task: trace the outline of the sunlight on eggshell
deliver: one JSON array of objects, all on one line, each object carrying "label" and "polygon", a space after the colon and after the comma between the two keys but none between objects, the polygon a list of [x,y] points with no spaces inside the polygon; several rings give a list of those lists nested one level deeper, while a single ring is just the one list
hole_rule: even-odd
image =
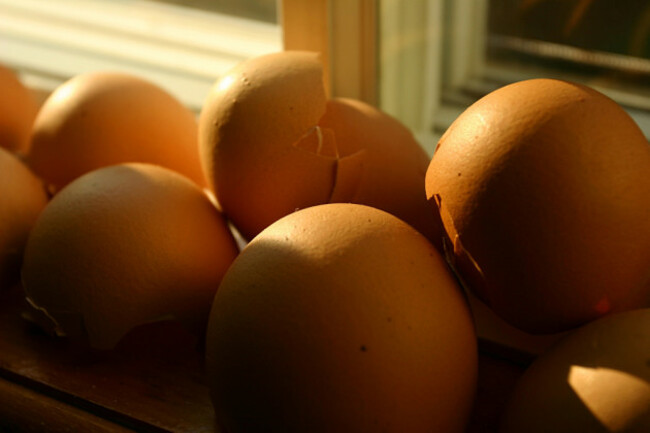
[{"label": "sunlight on eggshell", "polygon": [[346,203],[330,203],[299,210],[271,224],[249,243],[226,273],[212,306],[206,341],[206,367],[217,423],[224,431],[237,432],[267,431],[284,432],[339,431],[452,432],[461,433],[467,424],[476,391],[477,369],[477,344],[473,323],[466,300],[440,254],[418,231],[389,213],[368,206]]},{"label": "sunlight on eggshell", "polygon": [[28,240],[22,274],[25,292],[43,321],[53,321],[56,333],[78,341],[87,338],[91,346],[100,349],[110,349],[128,332],[136,326],[153,321],[177,319],[199,334],[203,331],[211,303],[222,276],[239,251],[224,219],[210,200],[195,183],[174,171],[149,164],[133,163],[113,166],[93,171],[75,180],[55,196],[40,216]]},{"label": "sunlight on eggshell", "polygon": [[573,433],[578,432],[610,432],[643,433],[650,431],[650,309],[639,309],[608,316],[589,323],[570,333],[535,360],[518,381],[502,416],[500,433],[543,432]]},{"label": "sunlight on eggshell", "polygon": [[604,95],[584,85],[551,79],[532,79],[505,86],[487,95],[466,109],[453,123],[441,138],[426,174],[426,190],[433,213],[442,219],[446,233],[448,257],[469,288],[507,322],[527,332],[541,334],[565,331],[610,313],[649,305],[650,299],[650,147],[640,128],[621,106]]},{"label": "sunlight on eggshell", "polygon": [[248,240],[274,221],[298,209],[331,202],[352,202],[379,207],[405,220],[433,240],[441,238],[441,231],[432,221],[424,191],[424,176],[429,159],[408,129],[393,118],[367,104],[349,99],[327,100],[323,84],[323,69],[317,53],[287,51],[258,57],[241,63],[215,84],[204,105],[199,122],[199,144],[204,170],[225,213]]},{"label": "sunlight on eggshell", "polygon": [[119,163],[142,162],[160,165],[174,170],[188,177],[201,186],[206,185],[199,161],[197,138],[197,124],[193,113],[167,92],[152,83],[138,77],[116,72],[92,72],[75,76],[55,89],[40,109],[33,128],[32,146],[25,159],[31,168],[48,183],[53,191],[58,190],[76,178],[92,170]]}]

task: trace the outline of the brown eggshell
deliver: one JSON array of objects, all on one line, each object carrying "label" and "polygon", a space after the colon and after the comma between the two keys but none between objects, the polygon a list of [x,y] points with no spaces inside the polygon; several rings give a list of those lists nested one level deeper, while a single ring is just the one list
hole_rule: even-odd
[{"label": "brown eggshell", "polygon": [[476,387],[477,351],[473,323],[463,294],[439,253],[422,235],[405,223],[382,210],[355,204],[325,204],[300,210],[273,223],[247,245],[223,279],[211,311],[206,344],[206,366],[218,424],[231,433],[256,431],[275,432],[462,432],[468,420]]},{"label": "brown eggshell", "polygon": [[424,178],[430,159],[409,130],[396,119],[365,103],[350,99],[339,98],[328,101],[326,114],[318,121],[321,129],[334,131],[339,157],[337,164],[337,176],[330,202],[351,202],[372,206],[386,211],[409,223],[434,242],[439,242],[442,236],[442,230],[432,219],[424,188]]},{"label": "brown eggshell", "polygon": [[80,175],[101,167],[128,162],[145,162],[159,165],[175,170],[191,179],[201,186],[206,185],[199,160],[197,134],[197,123],[192,112],[164,90],[145,80],[124,73],[104,72],[91,72],[74,77],[57,88],[44,103],[35,121],[31,149],[27,156],[27,161],[34,171],[50,184],[53,189],[58,190]]},{"label": "brown eggshell", "polygon": [[457,270],[470,288],[508,322],[528,332],[549,333],[569,329],[608,313],[650,304],[650,146],[639,128],[620,106],[595,90],[572,83],[547,79],[535,79],[512,84],[489,94],[467,109],[444,134],[432,159],[426,177],[427,197],[443,221],[448,239],[447,251]]},{"label": "brown eggshell", "polygon": [[258,57],[242,63],[219,80],[212,89],[203,107],[199,123],[199,140],[203,167],[220,205],[242,234],[249,239],[273,221],[295,210],[316,203],[327,202],[334,181],[335,169],[335,157],[323,156],[301,148],[300,142],[318,140],[315,126],[325,110],[325,95],[322,83],[322,68],[317,54],[302,52],[285,52]]},{"label": "brown eggshell", "polygon": [[30,92],[17,77],[12,70],[0,65],[0,110],[0,147],[4,148],[17,153],[23,154],[29,149],[32,125],[38,110],[38,105],[36,100]]},{"label": "brown eggshell", "polygon": [[501,433],[537,433],[546,432],[569,433],[581,432],[588,433],[645,433],[650,431],[650,308],[611,315],[588,324],[570,334],[535,361],[518,382],[502,418]]},{"label": "brown eggshell", "polygon": [[0,291],[19,282],[19,274],[25,245],[30,231],[40,213],[47,203],[48,199],[42,182],[13,154],[6,149],[0,148]]},{"label": "brown eggshell", "polygon": [[174,318],[201,335],[204,331],[211,303],[223,275],[239,251],[224,219],[201,189],[193,182],[174,171],[150,164],[130,163],[98,169],[76,179],[57,194],[41,214],[29,237],[22,270],[23,285],[30,303],[52,321],[56,334],[68,336],[73,341],[87,342],[96,349],[111,349],[127,333],[139,325]]},{"label": "brown eggshell", "polygon": [[204,168],[222,208],[245,237],[250,239],[271,223],[297,209],[330,202],[353,202],[375,206],[394,214],[417,228],[431,239],[440,239],[442,231],[432,224],[423,185],[429,158],[408,130],[395,119],[366,104],[346,99],[326,101],[319,58],[315,53],[289,51],[259,57],[242,63],[215,85],[205,103],[199,124],[199,140]]}]

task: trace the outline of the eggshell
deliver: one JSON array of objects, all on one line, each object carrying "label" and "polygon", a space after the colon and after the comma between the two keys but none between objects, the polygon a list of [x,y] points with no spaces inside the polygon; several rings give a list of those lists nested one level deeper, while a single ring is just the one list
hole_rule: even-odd
[{"label": "eggshell", "polygon": [[650,431],[650,308],[611,315],[590,323],[570,334],[534,362],[518,382],[503,415],[501,433],[540,432],[575,433],[617,432],[642,433]]},{"label": "eggshell", "polygon": [[22,154],[28,150],[30,143],[31,129],[38,110],[38,105],[36,100],[30,92],[28,88],[22,83],[12,70],[0,65],[0,106],[0,147]]},{"label": "eggshell", "polygon": [[229,269],[217,293],[210,316],[206,346],[206,367],[218,424],[229,433],[258,431],[277,432],[391,431],[396,432],[462,432],[470,414],[476,385],[477,367],[476,336],[466,300],[438,251],[412,227],[384,211],[358,204],[326,204],[303,209],[278,220],[251,241]]},{"label": "eggshell", "polygon": [[75,180],[57,194],[43,211],[31,233],[27,244],[22,272],[23,285],[29,301],[53,322],[55,332],[81,342],[87,339],[91,346],[100,349],[110,349],[128,332],[140,324],[174,318],[201,334],[204,330],[212,299],[225,272],[238,252],[237,246],[223,218],[208,198],[196,184],[174,171],[150,164],[132,163],[97,169]]},{"label": "eggshell", "polygon": [[301,150],[296,144],[302,140],[317,139],[315,126],[325,110],[325,96],[320,63],[316,54],[300,52],[290,52],[257,57],[242,63],[216,83],[204,103],[199,122],[199,139],[201,159],[206,175],[222,208],[245,238],[250,239],[269,223],[288,213],[316,202],[327,202],[334,180],[336,158],[320,156],[312,152]]},{"label": "eggshell", "polygon": [[164,90],[145,80],[124,73],[106,72],[93,72],[76,76],[57,88],[44,103],[35,121],[31,149],[27,156],[27,161],[34,171],[49,183],[56,191],[81,175],[97,168],[125,162],[142,162],[165,166],[187,176],[201,186],[206,185],[200,164],[197,137],[197,123],[192,112]]},{"label": "eggshell", "polygon": [[467,109],[451,126],[443,136],[429,166],[426,177],[427,196],[436,214],[444,222],[449,257],[466,284],[498,314],[510,323],[528,332],[549,333],[570,329],[609,313],[650,304],[650,146],[639,128],[624,110],[612,100],[586,86],[550,79],[535,79],[512,84],[490,93]]},{"label": "eggshell", "polygon": [[417,142],[410,131],[396,119],[363,102],[345,98],[339,98],[328,101],[326,112],[319,122],[319,126],[324,130],[333,130],[338,155],[336,179],[329,202],[350,202],[367,205],[387,211],[413,226],[433,242],[438,244],[442,236],[442,227],[432,219],[424,188],[424,179],[430,158]]},{"label": "eggshell", "polygon": [[0,148],[0,291],[19,282],[19,274],[24,248],[27,241],[28,235],[38,216],[46,204],[48,199],[43,184],[16,156],[5,149]]},{"label": "eggshell", "polygon": [[250,239],[274,221],[298,209],[331,202],[353,202],[375,206],[399,216],[433,239],[440,239],[440,232],[430,220],[423,184],[429,158],[407,129],[395,119],[366,104],[346,99],[327,101],[322,80],[322,66],[316,53],[287,51],[258,57],[242,63],[216,83],[205,102],[199,123],[199,140],[204,170],[224,211],[246,238]]}]

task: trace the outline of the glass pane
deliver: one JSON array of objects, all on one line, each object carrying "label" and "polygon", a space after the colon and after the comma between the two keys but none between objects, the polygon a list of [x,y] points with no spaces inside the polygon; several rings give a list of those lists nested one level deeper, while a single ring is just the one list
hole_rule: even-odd
[{"label": "glass pane", "polygon": [[[548,76],[566,77],[600,86],[634,94],[634,98],[622,102],[650,110],[650,2],[646,0],[525,0],[491,0],[489,4],[487,50],[487,59],[489,63],[538,71]],[[645,102],[640,100],[640,96],[648,98]]]},{"label": "glass pane", "polygon": [[541,77],[563,79],[583,83],[603,92],[623,106],[650,138],[650,0],[410,0],[380,0],[379,45],[380,58],[379,81],[381,107],[433,142],[465,108],[487,93],[512,82]]},{"label": "glass pane", "polygon": [[585,49],[646,58],[650,58],[650,3],[646,0],[618,0],[614,2],[610,0],[492,0],[490,3],[489,26],[491,34],[505,36],[519,37],[573,46]]}]

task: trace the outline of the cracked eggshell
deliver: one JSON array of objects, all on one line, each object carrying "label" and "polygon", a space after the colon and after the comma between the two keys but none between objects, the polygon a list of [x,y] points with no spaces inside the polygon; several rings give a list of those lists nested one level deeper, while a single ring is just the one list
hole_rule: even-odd
[{"label": "cracked eggshell", "polygon": [[536,433],[547,432],[568,433],[579,432],[610,433],[614,432],[641,433],[650,431],[650,309],[638,310],[616,314],[592,322],[570,333],[535,361],[527,370],[517,383],[503,414],[501,422],[501,433]]},{"label": "cracked eggshell", "polygon": [[248,244],[226,274],[213,303],[206,342],[206,367],[218,424],[228,432],[273,431],[323,431],[463,432],[474,400],[477,372],[477,343],[472,320],[464,295],[437,250],[414,228],[386,212],[359,204],[338,203],[319,205],[297,211],[274,222]]},{"label": "cracked eggshell", "polygon": [[251,238],[273,221],[299,208],[328,201],[335,176],[335,156],[317,154],[320,131],[314,128],[325,110],[326,99],[322,79],[322,67],[317,54],[305,52],[283,52],[257,57],[243,62],[219,80],[211,90],[202,109],[199,124],[199,144],[204,170],[221,207],[244,237]]},{"label": "cracked eggshell", "polygon": [[429,158],[408,130],[395,119],[366,104],[351,100],[342,99],[327,101],[322,80],[322,66],[316,53],[287,51],[255,58],[242,63],[215,84],[204,105],[199,123],[199,138],[202,160],[206,174],[224,211],[246,238],[250,239],[274,221],[298,209],[331,202],[353,202],[379,207],[407,221],[432,239],[439,239],[441,230],[432,223],[424,191],[424,178]]},{"label": "cracked eggshell", "polygon": [[426,198],[424,183],[425,175],[430,159],[409,130],[396,119],[370,105],[353,99],[338,98],[328,101],[326,113],[318,122],[322,130],[332,130],[338,152],[336,179],[330,202],[350,202],[368,205],[387,211],[413,226],[437,245],[442,237],[442,228],[431,216],[430,208]]},{"label": "cracked eggshell", "polygon": [[20,268],[24,249],[30,231],[39,215],[47,203],[48,199],[43,184],[16,156],[5,149],[0,147],[0,290],[8,288],[19,282]]},{"label": "cracked eggshell", "polygon": [[0,106],[0,147],[4,148],[17,153],[24,154],[29,149],[32,126],[38,111],[38,104],[35,98],[12,70],[0,65]]},{"label": "cracked eggshell", "polygon": [[447,251],[455,267],[468,286],[498,314],[511,324],[531,333],[550,333],[570,329],[611,312],[648,305],[650,296],[650,145],[639,128],[625,111],[613,101],[593,89],[572,83],[548,79],[534,79],[506,86],[489,94],[468,108],[450,127],[442,137],[429,166],[426,177],[427,197],[444,224],[448,240]]},{"label": "cracked eggshell", "polygon": [[34,123],[31,148],[26,159],[29,166],[56,191],[81,175],[97,168],[128,162],[143,162],[164,166],[185,175],[201,186],[207,185],[200,164],[197,137],[197,123],[193,113],[167,92],[154,84],[140,78],[123,73],[109,72],[93,72],[75,76],[57,88],[43,104]]},{"label": "cracked eggshell", "polygon": [[22,271],[24,289],[31,304],[53,322],[55,333],[83,342],[86,338],[93,348],[110,349],[130,330],[145,323],[174,318],[199,333],[203,333],[212,300],[223,275],[239,251],[224,219],[203,191],[193,182],[172,170],[148,164],[132,163],[98,169],[75,180],[57,194],[42,212],[28,239]]}]

